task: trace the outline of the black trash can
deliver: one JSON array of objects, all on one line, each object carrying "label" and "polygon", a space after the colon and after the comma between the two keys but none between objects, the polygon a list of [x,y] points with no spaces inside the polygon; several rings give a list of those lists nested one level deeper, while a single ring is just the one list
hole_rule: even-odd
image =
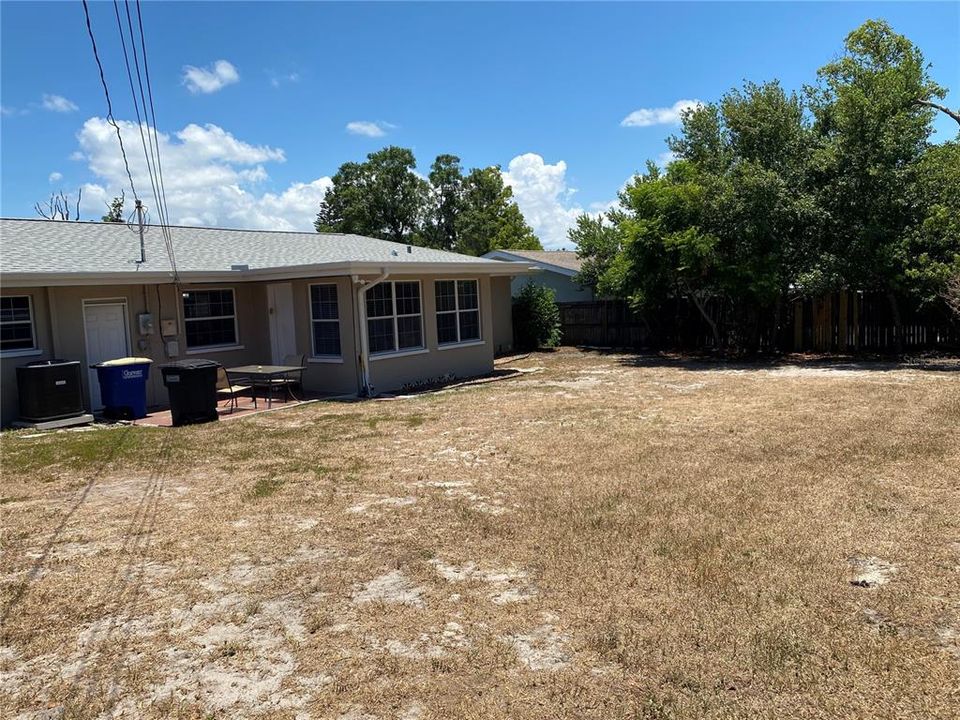
[{"label": "black trash can", "polygon": [[177,426],[218,420],[216,386],[219,363],[209,360],[198,359],[173,362],[161,367],[163,382],[168,392],[173,426]]}]

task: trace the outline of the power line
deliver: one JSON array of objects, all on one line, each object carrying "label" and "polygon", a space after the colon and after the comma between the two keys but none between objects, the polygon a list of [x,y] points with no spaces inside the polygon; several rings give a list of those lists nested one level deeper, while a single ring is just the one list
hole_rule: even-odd
[{"label": "power line", "polygon": [[[127,37],[121,17],[118,0],[113,0],[115,14],[130,90],[134,105],[147,172],[154,198],[162,236],[166,251],[176,283],[179,279],[171,235],[169,230],[168,213],[165,194],[161,185],[160,151],[155,111],[152,118],[147,103],[148,94],[144,89],[144,79],[140,69],[140,58],[137,51],[137,41],[131,14],[129,0],[125,0],[126,27],[129,33],[130,51],[133,55],[133,69],[132,71],[127,45]],[[145,45],[142,39],[142,20],[138,15],[138,22],[141,32],[141,47],[143,51],[144,71],[147,72]],[[152,89],[150,93],[152,111]],[[138,201],[138,213],[141,206]],[[136,85],[133,77],[135,71]]]},{"label": "power line", "polygon": [[[167,221],[169,216],[163,175],[162,164],[160,157],[157,123],[148,63],[140,0],[136,0],[136,6],[145,76],[147,87],[147,93],[154,132],[154,140],[157,151],[157,173],[161,199],[164,210],[164,217]],[[179,280],[177,269],[172,237],[170,233],[169,222],[165,222],[164,227],[170,258],[174,273],[175,280]],[[126,5],[129,19],[129,0],[124,0]]]},{"label": "power line", "polygon": [[[142,55],[144,63],[144,67],[149,103],[155,135],[154,139],[157,145],[157,166],[160,190],[165,214],[167,213],[167,204],[163,174],[159,151],[159,141],[156,135],[157,124],[148,64],[147,59],[147,53],[145,45],[145,34],[143,28],[140,0],[136,0],[137,16],[141,42]],[[171,253],[172,251],[172,238],[171,240]],[[124,1],[129,5],[129,0]]]},{"label": "power line", "polygon": [[107,119],[110,124],[114,127],[118,138],[119,145],[125,168],[134,198],[138,200],[138,195],[136,191],[122,139],[121,132],[119,126],[114,119],[112,105],[106,80],[102,64],[100,60],[95,38],[92,28],[87,0],[82,0],[85,16],[87,30],[90,38],[96,63],[98,67],[102,86],[104,91],[108,110]]},{"label": "power line", "polygon": [[[143,123],[141,118],[140,107],[134,86],[127,49],[120,16],[118,2],[114,0],[114,9],[120,35],[122,49],[131,92],[134,100],[135,111],[139,133],[147,164],[147,170],[154,196],[157,197],[157,191],[155,186],[153,173],[151,169],[151,158],[147,153],[147,144],[143,128]],[[152,142],[150,148],[152,156]]]}]

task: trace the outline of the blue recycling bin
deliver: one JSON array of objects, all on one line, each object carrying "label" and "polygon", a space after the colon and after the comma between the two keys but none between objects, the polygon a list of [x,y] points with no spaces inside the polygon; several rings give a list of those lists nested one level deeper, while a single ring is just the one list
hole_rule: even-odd
[{"label": "blue recycling bin", "polygon": [[148,358],[136,357],[126,357],[103,362],[90,366],[97,371],[101,394],[101,399],[104,405],[104,416],[110,419],[138,419],[146,417],[146,385],[152,360]]}]

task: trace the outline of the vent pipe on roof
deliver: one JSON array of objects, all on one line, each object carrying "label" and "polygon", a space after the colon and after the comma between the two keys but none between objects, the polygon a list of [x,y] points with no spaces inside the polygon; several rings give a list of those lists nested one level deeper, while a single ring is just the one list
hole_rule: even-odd
[{"label": "vent pipe on roof", "polygon": [[412,253],[412,246],[408,244],[407,247],[407,253],[410,254]]}]

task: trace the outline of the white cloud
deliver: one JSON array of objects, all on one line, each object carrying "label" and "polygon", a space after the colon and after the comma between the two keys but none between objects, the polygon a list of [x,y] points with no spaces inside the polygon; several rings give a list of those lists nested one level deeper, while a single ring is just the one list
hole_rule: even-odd
[{"label": "white cloud", "polygon": [[188,65],[184,67],[182,82],[192,94],[200,93],[207,94],[215,92],[228,85],[238,82],[240,78],[238,71],[230,62],[222,59],[216,61],[213,65],[203,68]]},{"label": "white cloud", "polygon": [[300,81],[300,77],[299,73],[293,72],[292,73],[280,74],[274,74],[271,76],[270,83],[273,87],[277,88],[286,83],[297,83]]},{"label": "white cloud", "polygon": [[676,124],[680,122],[684,111],[695,109],[703,104],[698,100],[681,99],[674,103],[671,107],[651,108],[641,108],[632,112],[619,123],[624,127],[643,127],[666,124]]},{"label": "white cloud", "polygon": [[[321,177],[311,182],[294,182],[281,192],[265,192],[255,187],[269,179],[265,164],[285,161],[285,154],[281,149],[246,143],[218,126],[190,124],[172,135],[162,133],[158,135],[170,223],[177,224],[283,230],[311,230],[321,201],[332,184],[330,177]],[[96,180],[84,186],[82,209],[89,213],[101,214],[104,203],[125,190],[130,197],[129,184],[114,129],[103,118],[91,118],[85,122],[78,135],[80,150]],[[143,152],[136,152],[140,132],[135,122],[119,121],[126,149],[137,191],[151,210],[151,220],[157,221]]]},{"label": "white cloud", "polygon": [[177,133],[177,137],[185,144],[190,146],[193,152],[198,153],[198,160],[223,160],[227,162],[249,165],[272,161],[284,162],[285,158],[284,151],[266,146],[253,146],[238,140],[221,128],[211,123],[201,127],[192,123]]},{"label": "white cloud", "polygon": [[546,249],[572,248],[572,244],[567,237],[567,232],[575,224],[576,218],[585,211],[578,204],[571,202],[575,189],[567,187],[565,176],[567,167],[563,160],[548,165],[539,154],[527,153],[513,158],[502,174],[505,184],[512,188],[517,205]]},{"label": "white cloud", "polygon": [[42,107],[47,110],[60,113],[68,113],[78,110],[78,106],[74,103],[63,96],[50,94],[44,94],[42,100]]},{"label": "white cloud", "polygon": [[673,152],[668,150],[660,153],[657,158],[656,164],[662,169],[665,169],[670,163],[677,159],[677,155]]},{"label": "white cloud", "polygon": [[62,173],[56,171],[51,173],[48,177],[48,182],[52,184],[52,183],[59,182],[63,177]]},{"label": "white cloud", "polygon": [[346,131],[351,134],[364,136],[373,138],[382,137],[387,133],[387,131],[396,127],[395,125],[382,121],[353,121],[346,124]]}]

